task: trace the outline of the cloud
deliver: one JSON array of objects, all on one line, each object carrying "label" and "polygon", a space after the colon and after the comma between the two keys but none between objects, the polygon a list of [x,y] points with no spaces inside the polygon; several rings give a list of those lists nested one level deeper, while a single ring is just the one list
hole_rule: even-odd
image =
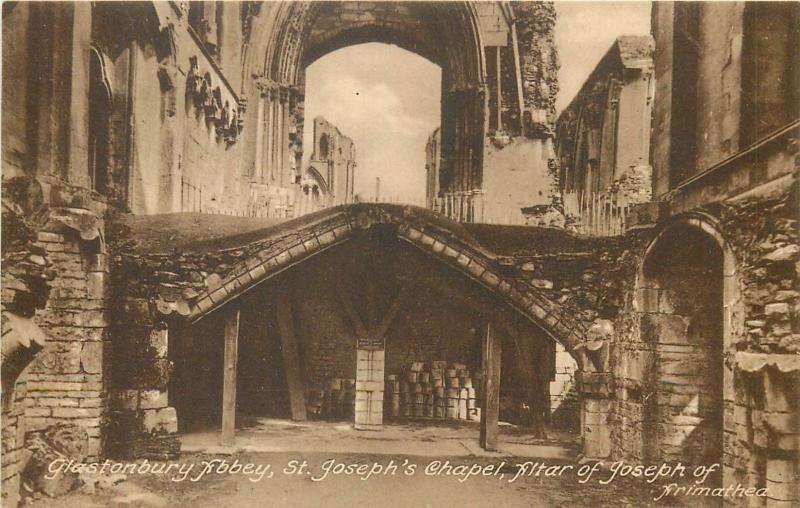
[{"label": "cloud", "polygon": [[382,196],[392,195],[418,200],[424,198],[425,166],[425,145],[428,136],[440,123],[440,98],[441,76],[439,67],[405,50],[382,44],[366,44],[346,48],[327,55],[309,67],[306,77],[306,109],[307,127],[304,137],[307,150],[306,159],[310,156],[312,135],[311,119],[321,114],[355,142],[357,154],[356,191],[372,197],[376,176],[382,179]]}]

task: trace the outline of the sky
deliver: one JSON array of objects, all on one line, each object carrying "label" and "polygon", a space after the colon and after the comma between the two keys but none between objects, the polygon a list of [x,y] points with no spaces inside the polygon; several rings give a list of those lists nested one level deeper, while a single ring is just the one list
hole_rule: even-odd
[{"label": "sky", "polygon": [[329,54],[307,67],[305,111],[306,119],[304,138],[305,158],[310,157],[313,144],[312,119],[319,114],[337,126],[342,133],[354,140],[357,156],[357,167],[355,175],[355,192],[368,199],[374,196],[375,178],[381,177],[381,196],[396,198],[405,202],[423,202],[425,193],[425,147],[428,136],[440,125],[441,68],[430,61],[398,47],[377,43],[369,43],[348,47]]},{"label": "sky", "polygon": [[606,1],[582,2],[556,2],[557,21],[555,35],[555,40],[561,65],[559,72],[560,91],[556,103],[556,110],[560,111],[567,106],[601,58],[608,50],[619,35],[645,35],[650,33],[650,2],[618,2]]},{"label": "sky", "polygon": [[[358,165],[355,177],[355,192],[369,200],[374,194],[376,176],[381,178],[381,195],[412,203],[423,203],[425,188],[425,144],[429,135],[440,123],[441,68],[424,58],[395,46],[377,43],[369,43],[344,48],[322,57],[307,68],[305,112],[307,121],[304,134],[305,164],[311,154],[313,117],[322,115],[355,141]],[[649,34],[650,2],[625,2],[598,1],[594,2],[556,2],[557,20],[555,38],[561,66],[559,73],[560,90],[556,104],[558,112],[568,104],[618,35]]]}]

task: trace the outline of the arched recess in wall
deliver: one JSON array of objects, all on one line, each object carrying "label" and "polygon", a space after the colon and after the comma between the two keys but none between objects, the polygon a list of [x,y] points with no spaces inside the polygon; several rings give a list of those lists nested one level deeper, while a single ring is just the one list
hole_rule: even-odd
[{"label": "arched recess in wall", "polygon": [[303,119],[295,115],[302,110],[305,68],[319,58],[342,47],[369,42],[394,44],[428,59],[442,68],[442,168],[440,176],[442,192],[479,189],[482,185],[482,171],[485,106],[485,63],[475,7],[468,2],[412,2],[400,4],[372,2],[277,2],[265,6],[252,24],[244,63],[245,94],[249,97],[248,118],[251,153],[245,155],[245,164],[257,181],[259,175],[268,175],[272,170],[287,171],[288,155],[283,153],[288,143],[274,143],[275,139],[289,140],[289,126],[294,122],[293,131],[302,133]]},{"label": "arched recess in wall", "polygon": [[647,249],[637,277],[635,307],[641,317],[640,336],[648,356],[641,370],[646,378],[641,380],[647,394],[642,400],[642,459],[650,463],[674,460],[697,464],[723,463],[723,456],[732,452],[725,448],[724,433],[735,432],[731,409],[734,397],[732,354],[734,339],[743,330],[743,315],[735,257],[713,217],[699,213],[692,213],[678,218],[663,228]]}]

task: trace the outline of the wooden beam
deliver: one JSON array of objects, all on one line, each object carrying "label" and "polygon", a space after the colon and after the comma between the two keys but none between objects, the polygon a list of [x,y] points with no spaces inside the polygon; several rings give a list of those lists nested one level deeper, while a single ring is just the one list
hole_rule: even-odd
[{"label": "wooden beam", "polygon": [[482,339],[482,363],[483,383],[480,434],[480,446],[487,451],[498,451],[500,387],[500,383],[502,348],[500,337],[492,331],[491,323],[487,323]]},{"label": "wooden beam", "polygon": [[409,292],[407,286],[403,286],[392,302],[379,323],[373,329],[369,331],[369,334],[372,339],[384,338],[387,331],[392,322],[403,305]]},{"label": "wooden beam", "polygon": [[300,364],[290,298],[286,293],[282,292],[278,299],[277,306],[277,318],[281,342],[282,359],[288,387],[292,420],[303,421],[307,420],[304,377]]},{"label": "wooden beam", "polygon": [[[544,412],[549,409],[549,378],[545,379],[542,372],[543,363],[549,355],[543,350],[548,344],[536,344],[530,337],[523,339],[515,322],[513,329],[506,329],[510,334],[515,350],[515,357],[518,369],[523,378],[522,383],[524,387],[524,396],[530,408],[532,420],[530,422],[535,437],[540,438],[545,437],[545,427]],[[547,399],[542,395],[547,392]]]},{"label": "wooden beam", "polygon": [[[502,304],[492,302],[481,296],[471,299],[465,296],[467,288],[461,284],[451,289],[444,280],[410,280],[407,284],[413,284],[421,291],[434,292],[447,299],[472,310],[477,314],[493,323],[495,332],[501,331],[509,336],[514,349],[516,366],[522,376],[522,383],[525,389],[525,398],[532,410],[533,419],[532,423],[534,436],[545,437],[545,411],[549,411],[549,379],[539,375],[539,363],[545,361],[537,351],[546,344],[540,344],[532,337],[522,338],[520,330],[519,317],[512,313],[504,310]],[[552,339],[544,335],[546,341],[555,343]]]},{"label": "wooden beam", "polygon": [[222,421],[221,440],[221,445],[233,445],[235,438],[235,427],[237,375],[238,347],[239,323],[240,312],[237,306],[225,316],[224,331],[224,354],[223,377]]},{"label": "wooden beam", "polygon": [[368,335],[368,331],[363,321],[356,310],[348,293],[341,280],[334,284],[335,290],[343,307],[351,322],[359,339],[365,339]]}]

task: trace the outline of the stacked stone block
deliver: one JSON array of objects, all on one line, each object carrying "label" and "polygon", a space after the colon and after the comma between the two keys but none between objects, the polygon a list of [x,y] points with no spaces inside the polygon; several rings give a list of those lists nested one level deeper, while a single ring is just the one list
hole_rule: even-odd
[{"label": "stacked stone block", "polygon": [[168,330],[163,322],[156,322],[154,317],[157,313],[149,301],[142,299],[128,299],[123,314],[129,325],[116,331],[125,339],[115,351],[117,367],[114,371],[111,410],[112,424],[108,432],[111,441],[109,453],[118,457],[147,457],[161,460],[176,457],[180,450],[180,444],[176,437],[178,427],[175,409],[169,406],[167,389],[171,365],[168,355]]},{"label": "stacked stone block", "polygon": [[331,378],[329,388],[322,390],[310,390],[308,394],[307,413],[313,417],[336,419],[342,418],[346,419],[354,417],[355,396],[355,379],[349,378]]},{"label": "stacked stone block", "polygon": [[477,407],[477,393],[474,387],[479,384],[477,374],[471,374],[465,364],[451,363],[448,367],[448,362],[438,360],[426,363],[413,361],[401,375],[394,374],[387,376],[386,404],[385,411],[388,416],[397,417],[431,418],[457,420],[480,420],[480,411]]},{"label": "stacked stone block", "polygon": [[383,425],[384,376],[385,354],[384,350],[357,349],[357,360],[355,394],[355,420],[356,428],[366,428]]},{"label": "stacked stone block", "polygon": [[84,427],[89,437],[88,454],[89,459],[99,458],[103,452],[106,409],[106,381],[104,361],[109,349],[107,334],[109,293],[107,283],[108,266],[105,254],[97,252],[96,244],[81,240],[78,232],[65,227],[56,227],[38,234],[38,244],[46,250],[56,270],[56,277],[52,283],[48,307],[37,315],[37,321],[48,337],[47,345],[27,371],[28,399],[25,415],[28,431],[40,430],[59,423],[75,424]]},{"label": "stacked stone block", "polygon": [[586,457],[594,459],[604,459],[610,457],[612,453],[611,435],[612,427],[613,390],[612,385],[613,377],[611,373],[581,372],[576,376],[581,396],[581,435],[583,439],[583,453]]},{"label": "stacked stone block", "polygon": [[24,454],[25,436],[26,429],[24,413],[27,388],[26,383],[22,382],[17,383],[12,393],[3,395],[2,408],[2,463],[0,467],[2,474],[2,484],[0,502],[3,506],[15,506],[19,503],[20,483],[20,472],[18,467]]}]

